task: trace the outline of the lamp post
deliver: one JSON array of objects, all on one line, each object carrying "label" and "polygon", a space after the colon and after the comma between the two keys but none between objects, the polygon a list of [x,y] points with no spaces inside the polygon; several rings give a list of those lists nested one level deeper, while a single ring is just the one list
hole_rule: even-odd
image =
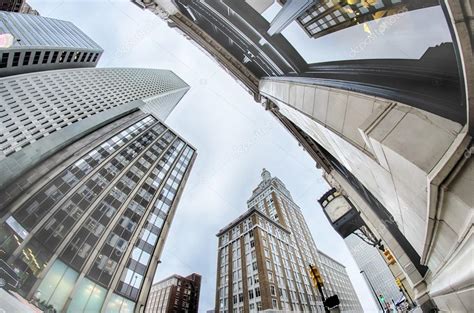
[{"label": "lamp post", "polygon": [[359,272],[362,274],[363,274],[371,288],[374,295],[382,310],[382,312],[385,312],[385,310],[376,292],[367,275],[363,270]]}]

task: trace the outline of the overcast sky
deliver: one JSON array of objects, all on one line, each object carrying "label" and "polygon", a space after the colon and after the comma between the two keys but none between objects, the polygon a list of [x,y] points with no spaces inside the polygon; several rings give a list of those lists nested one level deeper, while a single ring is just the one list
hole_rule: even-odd
[{"label": "overcast sky", "polygon": [[[30,0],[31,5],[44,16],[71,21],[106,50],[99,63],[99,67],[137,67],[171,69],[191,86],[190,90],[167,120],[168,124],[197,148],[198,156],[181,200],[155,278],[155,282],[175,273],[183,276],[195,272],[203,276],[200,304],[200,313],[213,308],[215,299],[217,240],[215,235],[219,229],[227,224],[246,210],[246,201],[260,180],[260,171],[264,167],[282,180],[290,191],[295,201],[301,208],[319,249],[344,264],[366,312],[376,311],[376,306],[354,260],[342,240],[330,226],[317,203],[317,199],[329,188],[321,177],[321,172],[315,168],[315,163],[277,121],[257,103],[221,68],[208,56],[177,32],[151,13],[140,9],[127,0],[48,0]],[[308,61],[337,59],[345,56],[338,50],[331,54],[331,39],[326,39],[325,44],[306,51],[305,57]],[[309,38],[293,25],[284,31],[295,46],[305,46]],[[386,44],[382,39],[369,43],[370,51]],[[362,34],[352,40],[346,47],[359,43]],[[425,36],[425,43],[436,42]],[[410,55],[416,55],[421,49],[415,49]],[[435,9],[428,14],[440,15]]]}]

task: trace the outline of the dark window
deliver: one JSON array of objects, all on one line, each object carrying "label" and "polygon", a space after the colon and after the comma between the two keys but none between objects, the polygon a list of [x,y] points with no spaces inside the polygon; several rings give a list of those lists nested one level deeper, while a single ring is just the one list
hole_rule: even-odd
[{"label": "dark window", "polygon": [[35,52],[35,53],[33,61],[33,64],[38,64],[39,62],[40,57],[41,53],[42,52],[39,51]]},{"label": "dark window", "polygon": [[46,51],[43,56],[43,58],[42,63],[45,64],[47,63],[50,55],[50,51]]},{"label": "dark window", "polygon": [[14,55],[13,59],[12,66],[18,66],[20,57],[20,52],[15,52]]},{"label": "dark window", "polygon": [[93,55],[94,54],[90,53],[87,59],[87,62],[90,62]]},{"label": "dark window", "polygon": [[2,57],[0,61],[0,68],[5,68],[7,66],[9,55],[9,53],[4,53],[3,52]]},{"label": "dark window", "polygon": [[80,52],[76,52],[74,58],[74,62],[78,62],[79,60]]},{"label": "dark window", "polygon": [[72,58],[74,54],[74,52],[70,52],[67,59],[67,62],[71,62]]},{"label": "dark window", "polygon": [[28,65],[30,58],[31,53],[29,50],[27,53],[26,51],[24,57],[23,61],[23,65]]},{"label": "dark window", "polygon": [[87,54],[88,53],[84,52],[83,51],[82,56],[80,60],[80,62],[84,62],[87,56]]},{"label": "dark window", "polygon": [[93,61],[94,62],[96,62],[99,54],[97,52],[94,56]]},{"label": "dark window", "polygon": [[68,52],[63,51],[62,53],[61,51],[61,55],[59,61],[61,63],[63,63],[65,61],[66,53]]},{"label": "dark window", "polygon": [[52,63],[56,63],[57,61],[58,56],[59,52],[58,51],[54,51],[53,56],[51,62]]}]

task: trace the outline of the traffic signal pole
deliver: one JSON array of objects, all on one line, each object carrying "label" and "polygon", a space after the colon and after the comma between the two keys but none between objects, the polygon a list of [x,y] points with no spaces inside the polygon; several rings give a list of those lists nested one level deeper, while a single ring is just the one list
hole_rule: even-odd
[{"label": "traffic signal pole", "polygon": [[322,299],[324,308],[326,313],[328,313],[330,312],[329,308],[325,305],[325,301],[326,301],[322,288],[323,284],[322,285],[322,280],[321,276],[319,272],[314,266],[310,265],[309,267],[312,274],[313,281],[315,281],[320,294]]},{"label": "traffic signal pole", "polygon": [[320,292],[323,303],[324,308],[326,313],[329,313],[330,311],[326,305],[324,304],[325,302],[325,298],[323,293],[321,284],[318,281],[317,285],[319,292]]}]

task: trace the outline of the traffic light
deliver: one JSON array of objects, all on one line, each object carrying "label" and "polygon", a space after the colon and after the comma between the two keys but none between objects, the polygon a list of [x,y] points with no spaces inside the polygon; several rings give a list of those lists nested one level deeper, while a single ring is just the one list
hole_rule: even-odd
[{"label": "traffic light", "polygon": [[391,253],[388,249],[385,249],[383,253],[385,257],[386,261],[389,264],[387,265],[392,265],[396,263],[396,261],[392,254]]},{"label": "traffic light", "polygon": [[323,286],[324,284],[323,279],[319,270],[316,266],[312,265],[309,265],[309,272],[315,286],[319,286],[317,285]]},{"label": "traffic light", "polygon": [[395,281],[399,289],[402,290],[403,286],[401,280],[398,278],[396,278]]},{"label": "traffic light", "polygon": [[383,295],[381,294],[379,295],[379,299],[383,304],[385,301],[385,299]]}]

